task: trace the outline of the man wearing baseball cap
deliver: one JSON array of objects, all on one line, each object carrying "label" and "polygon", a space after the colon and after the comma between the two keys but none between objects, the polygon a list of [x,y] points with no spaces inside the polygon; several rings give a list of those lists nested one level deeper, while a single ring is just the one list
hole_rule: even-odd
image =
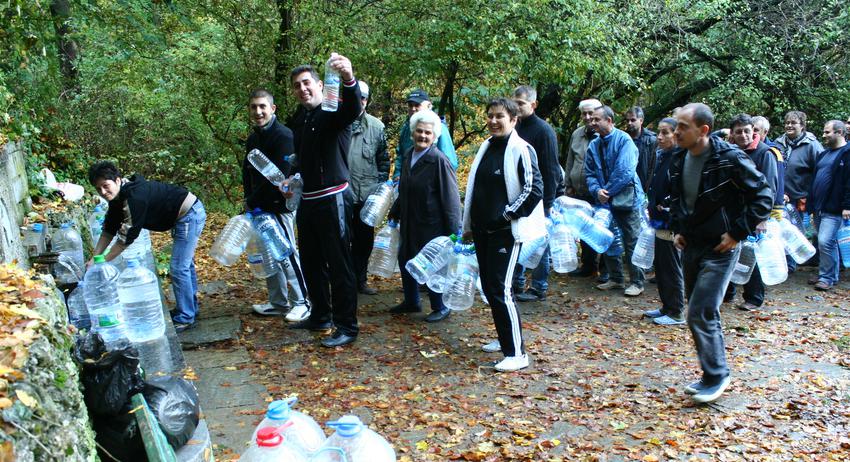
[{"label": "man wearing baseball cap", "polygon": [[[408,107],[408,117],[402,125],[396,150],[395,164],[393,175],[393,180],[397,181],[401,173],[404,157],[413,146],[409,122],[410,116],[421,110],[432,110],[433,105],[430,100],[428,93],[421,89],[415,89],[409,93],[406,100]],[[458,168],[458,160],[448,128],[444,122],[442,122],[442,128],[440,137],[437,141],[436,146],[445,154],[454,170]]]}]

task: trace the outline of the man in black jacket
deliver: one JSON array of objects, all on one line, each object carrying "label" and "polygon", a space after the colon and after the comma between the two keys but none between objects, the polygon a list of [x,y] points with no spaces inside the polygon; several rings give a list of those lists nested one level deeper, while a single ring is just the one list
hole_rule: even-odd
[{"label": "man in black jacket", "polygon": [[[536,90],[528,85],[518,86],[514,91],[513,100],[517,103],[519,121],[516,126],[517,133],[536,150],[538,167],[543,181],[543,200],[544,212],[547,217],[557,195],[556,190],[563,181],[563,173],[558,162],[558,148],[556,135],[552,127],[534,112],[538,104]],[[516,300],[523,302],[544,300],[548,289],[549,263],[549,249],[547,248],[538,265],[532,272],[532,280],[530,289],[525,291],[525,269],[519,264],[515,271],[514,291]]]},{"label": "man in black jacket", "polygon": [[[351,124],[362,111],[361,93],[348,58],[334,53],[327,64],[338,72],[342,81],[340,86],[341,100],[335,112],[323,110],[323,84],[313,67],[308,65],[296,67],[291,73],[292,94],[301,103],[290,124],[294,132],[296,167],[303,180],[303,192],[297,216],[298,236],[302,266],[311,295],[312,307],[310,317],[290,327],[318,331],[336,328],[332,336],[323,340],[322,345],[328,347],[342,346],[355,341],[358,331],[356,314],[357,302],[357,287],[350,246],[353,197],[349,183],[349,172],[346,160],[351,140]],[[293,192],[285,192],[284,196],[291,196]]]},{"label": "man in black jacket", "polygon": [[[269,298],[269,303],[253,305],[254,311],[262,315],[281,315],[286,313],[286,321],[296,322],[306,319],[309,314],[309,304],[306,284],[300,265],[294,230],[295,212],[287,209],[285,200],[278,189],[251,164],[246,157],[243,162],[242,177],[246,210],[251,211],[257,209],[272,214],[281,226],[293,247],[293,251],[289,258],[281,262],[278,273],[266,279]],[[249,114],[253,129],[246,142],[246,153],[258,148],[285,175],[289,175],[291,168],[288,158],[294,151],[293,135],[291,130],[278,121],[275,114],[276,109],[273,96],[263,88],[252,92],[249,98]],[[292,286],[293,298],[291,310],[288,298],[288,286]]]},{"label": "man in black jacket", "polygon": [[683,253],[683,267],[686,296],[689,304],[687,321],[695,342],[698,356],[703,373],[701,380],[685,387],[685,393],[693,395],[694,402],[705,403],[716,400],[728,386],[730,381],[720,320],[719,306],[734,269],[738,254],[738,242],[754,232],[757,225],[768,218],[773,200],[772,192],[765,178],[746,154],[716,137],[709,136],[713,129],[714,117],[709,107],[700,103],[690,103],[677,113],[676,139],[680,149],[676,154],[670,168],[672,228],[675,234],[674,243]]},{"label": "man in black jacket", "polygon": [[657,134],[643,127],[644,121],[644,110],[639,106],[633,106],[626,112],[625,116],[626,126],[625,130],[632,138],[638,149],[638,156],[637,173],[640,180],[643,191],[648,191],[652,175],[655,169],[657,141]]}]

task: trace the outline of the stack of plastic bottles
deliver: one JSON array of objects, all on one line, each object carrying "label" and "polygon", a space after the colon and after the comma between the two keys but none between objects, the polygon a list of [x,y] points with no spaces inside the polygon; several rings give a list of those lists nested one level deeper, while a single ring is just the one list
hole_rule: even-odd
[{"label": "stack of plastic bottles", "polygon": [[378,188],[375,192],[368,196],[361,210],[360,219],[366,224],[373,227],[379,225],[383,222],[393,203],[395,198],[393,182],[388,180]]},{"label": "stack of plastic bottles", "polygon": [[396,462],[396,456],[392,446],[381,436],[364,425],[358,417],[351,415],[345,415],[336,421],[328,422],[326,425],[336,430],[325,442],[323,446],[310,462]]},{"label": "stack of plastic bottles", "polygon": [[764,284],[769,286],[779,284],[785,281],[788,275],[787,261],[785,257],[784,247],[781,237],[781,229],[779,224],[774,220],[768,220],[767,225],[767,231],[761,235],[755,249],[755,255]]},{"label": "stack of plastic bottles", "polygon": [[419,284],[424,284],[436,273],[446,265],[450,256],[455,243],[452,238],[448,236],[437,236],[426,244],[415,257],[408,261],[405,265],[406,269]]},{"label": "stack of plastic bottles", "polygon": [[123,308],[119,300],[117,283],[119,276],[119,270],[106,261],[103,255],[94,256],[94,262],[85,275],[83,292],[86,306],[91,318],[92,330],[99,333],[103,339],[107,347],[111,349],[128,340],[128,336],[124,317]]},{"label": "stack of plastic bottles", "polygon": [[475,253],[474,245],[466,245],[458,243],[453,247],[453,252],[449,261],[449,266],[446,277],[446,285],[444,291],[443,302],[449,309],[457,311],[469,309],[473,305],[479,271],[477,257]]},{"label": "stack of plastic bottles", "polygon": [[280,435],[284,437],[288,445],[294,446],[302,453],[306,455],[312,455],[321,448],[326,439],[325,433],[317,423],[309,416],[293,409],[297,401],[296,396],[281,400],[276,400],[269,404],[265,418],[256,428],[251,439],[253,443],[262,430],[268,428],[282,428]]},{"label": "stack of plastic bottles", "polygon": [[734,284],[745,284],[749,282],[756,263],[755,250],[758,240],[758,236],[748,236],[746,240],[741,242],[741,247],[739,253],[738,259],[734,267],[734,270],[730,282]]},{"label": "stack of plastic bottles", "polygon": [[850,220],[844,220],[843,225],[837,233],[836,237],[843,267],[850,268]]},{"label": "stack of plastic bottles", "polygon": [[632,255],[631,262],[636,266],[645,269],[651,268],[654,262],[655,244],[655,230],[647,221],[643,221],[641,229],[634,249]]},{"label": "stack of plastic bottles", "polygon": [[52,250],[60,254],[57,264],[53,265],[57,283],[61,284],[68,284],[75,283],[81,280],[85,271],[85,265],[83,251],[83,243],[80,235],[73,227],[71,223],[63,223],[60,227],[59,231],[54,235],[51,241]]},{"label": "stack of plastic bottles", "polygon": [[550,237],[549,245],[554,271],[560,273],[567,273],[576,269],[578,265],[578,261],[576,241],[572,234],[570,229],[562,220],[563,215],[557,214],[552,214],[547,222],[547,226]]},{"label": "stack of plastic bottles", "polygon": [[605,253],[611,245],[614,239],[613,233],[599,221],[594,219],[594,210],[587,202],[562,196],[555,201],[550,219],[558,220],[569,228],[572,235],[586,242],[596,253]]},{"label": "stack of plastic bottles", "polygon": [[382,228],[375,237],[373,249],[368,262],[368,272],[375,275],[386,278],[392,277],[398,258],[398,254],[400,242],[399,224],[393,220],[389,220],[387,225]]}]

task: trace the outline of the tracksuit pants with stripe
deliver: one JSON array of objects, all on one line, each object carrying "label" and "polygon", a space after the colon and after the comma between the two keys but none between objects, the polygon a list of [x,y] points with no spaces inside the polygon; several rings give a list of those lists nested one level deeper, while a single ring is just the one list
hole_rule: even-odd
[{"label": "tracksuit pants with stripe", "polygon": [[287,238],[293,247],[293,252],[287,260],[280,262],[280,272],[266,279],[270,304],[284,311],[290,307],[289,294],[289,286],[292,290],[292,306],[309,305],[307,288],[304,276],[301,269],[300,260],[294,229],[295,213],[272,214],[281,225]]},{"label": "tracksuit pants with stripe", "polygon": [[479,273],[483,290],[489,302],[502,351],[505,356],[518,356],[525,353],[520,319],[512,288],[513,275],[521,247],[521,243],[515,241],[510,228],[491,232],[474,232],[473,236],[479,267]]}]

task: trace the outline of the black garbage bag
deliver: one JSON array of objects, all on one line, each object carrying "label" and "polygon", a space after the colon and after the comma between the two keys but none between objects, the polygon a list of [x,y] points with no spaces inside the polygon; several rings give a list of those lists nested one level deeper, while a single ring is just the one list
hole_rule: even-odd
[{"label": "black garbage bag", "polygon": [[[146,462],[147,458],[141,433],[134,413],[129,413],[132,409],[128,406],[121,410],[118,415],[112,416],[101,415],[92,417],[92,426],[96,434],[95,439],[99,445],[98,452],[102,461],[111,461],[116,459],[122,462]],[[103,454],[104,450],[109,455]]]},{"label": "black garbage bag", "polygon": [[200,416],[200,409],[198,396],[194,384],[180,377],[162,376],[147,379],[143,393],[149,407],[156,418],[168,442],[176,451],[190,440],[198,424]]},{"label": "black garbage bag", "polygon": [[127,343],[111,351],[107,350],[100,335],[95,332],[87,335],[78,337],[75,348],[74,355],[75,360],[81,365],[82,370],[80,376],[84,389],[84,399],[89,412],[94,416],[116,416],[125,412],[125,408],[130,404],[130,397],[144,389],[144,384],[139,366],[138,352],[133,346]]}]

